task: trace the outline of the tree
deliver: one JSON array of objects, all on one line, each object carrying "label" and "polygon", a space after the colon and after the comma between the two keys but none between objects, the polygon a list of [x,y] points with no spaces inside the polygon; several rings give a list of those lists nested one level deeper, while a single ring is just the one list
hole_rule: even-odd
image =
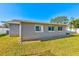
[{"label": "tree", "polygon": [[74,19],[76,20],[71,20],[69,24],[70,24],[71,28],[75,29],[76,32],[77,28],[79,28],[79,19]]},{"label": "tree", "polygon": [[50,22],[51,23],[58,23],[63,24],[67,24],[69,20],[67,17],[68,16],[58,16],[56,17],[51,19]]},{"label": "tree", "polygon": [[68,26],[70,29],[74,29],[73,28],[74,19],[76,18],[72,17],[71,16],[69,23],[68,22]]},{"label": "tree", "polygon": [[79,19],[74,19],[76,20],[73,20],[69,23],[75,28],[79,28]]},{"label": "tree", "polygon": [[4,23],[3,25],[5,28],[9,28],[9,24],[8,23]]}]

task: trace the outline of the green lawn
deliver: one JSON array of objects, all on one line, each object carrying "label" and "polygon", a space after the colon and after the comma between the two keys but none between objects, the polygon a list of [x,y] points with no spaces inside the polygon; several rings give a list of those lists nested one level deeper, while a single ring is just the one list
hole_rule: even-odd
[{"label": "green lawn", "polygon": [[14,37],[4,36],[0,36],[0,55],[9,55],[7,56],[13,55],[11,56],[15,55],[13,56],[19,56],[17,55],[21,56],[34,55],[45,56],[49,55],[49,56],[53,55],[51,56],[66,56],[70,55],[73,56],[71,55],[77,56],[78,55],[79,57],[79,34],[74,35],[69,37],[57,39],[52,40],[54,39],[51,39],[47,41],[40,41],[36,42],[38,41],[34,42],[27,42],[27,41],[22,43],[21,45],[20,40],[20,38],[18,37]]}]

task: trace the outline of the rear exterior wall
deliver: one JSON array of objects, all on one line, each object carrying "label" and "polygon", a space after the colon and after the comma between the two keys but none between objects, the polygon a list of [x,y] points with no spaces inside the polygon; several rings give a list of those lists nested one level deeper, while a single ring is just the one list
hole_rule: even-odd
[{"label": "rear exterior wall", "polygon": [[[66,28],[66,26],[62,26],[63,28],[63,30],[62,31],[58,31],[58,26],[53,25],[49,25],[39,24],[21,24],[21,39],[24,40],[35,40],[33,39],[39,40],[37,39],[41,40],[44,39],[45,40],[51,38],[59,37],[63,37],[66,36],[66,31],[67,33]],[[43,32],[35,32],[35,25],[39,25],[43,26]],[[48,30],[48,26],[54,26],[54,31],[50,32]]]}]

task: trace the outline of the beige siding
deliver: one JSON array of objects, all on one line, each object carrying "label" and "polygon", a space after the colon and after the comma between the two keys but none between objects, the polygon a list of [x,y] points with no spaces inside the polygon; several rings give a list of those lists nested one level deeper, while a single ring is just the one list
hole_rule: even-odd
[{"label": "beige siding", "polygon": [[10,33],[9,31],[10,36],[19,36],[19,24],[10,24],[10,28],[9,26],[10,30]]},{"label": "beige siding", "polygon": [[[46,39],[55,37],[66,36],[66,33],[65,26],[63,26],[63,31],[59,32],[57,28],[59,27],[57,26],[53,26],[55,27],[55,31],[53,32],[49,32],[48,29],[48,25],[43,25],[43,30],[44,28],[43,32],[35,32],[34,26],[39,24],[21,24],[21,36],[22,40],[26,40],[35,39]],[[41,24],[40,23],[40,25],[41,25]]]}]

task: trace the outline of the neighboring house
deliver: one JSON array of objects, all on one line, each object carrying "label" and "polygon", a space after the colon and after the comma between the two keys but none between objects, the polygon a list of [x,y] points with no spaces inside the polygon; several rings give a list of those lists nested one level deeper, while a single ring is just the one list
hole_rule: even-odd
[{"label": "neighboring house", "polygon": [[6,28],[2,26],[0,26],[0,34],[8,34],[9,30],[9,28]]},{"label": "neighboring house", "polygon": [[30,40],[40,40],[38,39],[43,40],[44,39],[45,40],[50,38],[54,38],[57,37],[55,38],[59,37],[63,37],[69,35],[66,29],[67,27],[67,25],[63,24],[57,24],[45,23],[35,22],[21,21],[11,21],[13,22],[9,22],[10,26],[9,29],[10,27],[10,31],[9,35],[12,36],[19,36],[21,39],[21,41]]},{"label": "neighboring house", "polygon": [[77,31],[75,32],[79,34],[79,28],[77,28],[76,30]]},{"label": "neighboring house", "polygon": [[79,28],[70,27],[70,25],[67,26],[67,31],[68,31],[74,34],[78,33],[79,35]]},{"label": "neighboring house", "polygon": [[71,33],[75,33],[79,34],[79,28],[74,29],[72,28],[73,29],[68,28],[67,30],[71,32]]}]

